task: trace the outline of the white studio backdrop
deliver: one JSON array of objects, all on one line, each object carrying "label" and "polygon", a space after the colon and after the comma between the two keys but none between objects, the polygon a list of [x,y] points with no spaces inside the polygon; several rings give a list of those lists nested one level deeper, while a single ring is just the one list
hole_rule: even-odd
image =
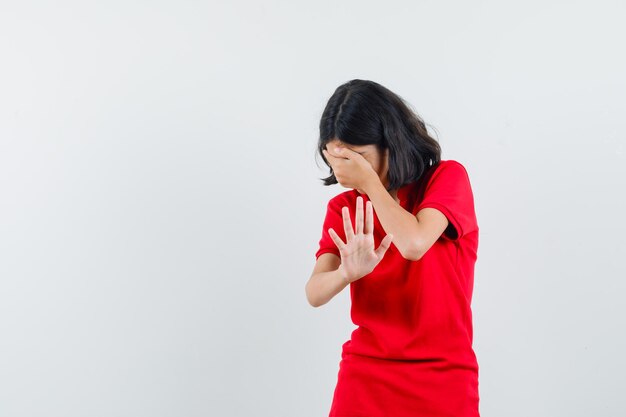
[{"label": "white studio backdrop", "polygon": [[339,365],[341,344],[350,336],[349,293],[345,290],[319,309],[308,305],[303,288],[312,270],[327,200],[345,189],[320,185],[327,171],[315,153],[319,119],[327,99],[338,85],[355,78],[374,80],[402,96],[424,119],[443,147],[443,159],[457,159],[468,169],[475,196],[480,235],[473,302],[475,347],[480,367],[480,410],[483,417],[617,416],[626,414],[625,303],[626,162],[624,109],[626,61],[623,51],[625,4],[619,1],[417,1],[391,2],[179,1],[4,1],[0,3],[0,399],[1,417],[166,416],[327,416]]}]

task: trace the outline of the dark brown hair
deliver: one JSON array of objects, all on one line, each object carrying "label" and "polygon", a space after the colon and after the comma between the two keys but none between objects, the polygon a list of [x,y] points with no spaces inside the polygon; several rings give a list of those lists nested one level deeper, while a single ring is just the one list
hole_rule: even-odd
[{"label": "dark brown hair", "polygon": [[396,189],[406,184],[419,180],[427,169],[439,163],[441,159],[441,149],[439,143],[429,135],[425,123],[401,97],[376,82],[366,80],[354,79],[339,86],[328,101],[322,115],[319,126],[320,132],[317,152],[322,158],[330,170],[330,177],[320,178],[326,186],[338,183],[332,169],[322,152],[328,142],[335,139],[350,145],[360,146],[374,144],[382,152],[388,148],[389,168],[388,175],[389,185],[388,190]]}]

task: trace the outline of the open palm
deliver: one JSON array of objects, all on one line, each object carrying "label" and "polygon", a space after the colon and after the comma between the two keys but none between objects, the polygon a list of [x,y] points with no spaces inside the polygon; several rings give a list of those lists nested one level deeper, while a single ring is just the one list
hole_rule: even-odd
[{"label": "open palm", "polygon": [[340,252],[341,258],[341,263],[340,267],[343,271],[343,275],[347,282],[352,282],[357,280],[370,273],[382,259],[390,245],[393,238],[393,234],[387,234],[381,242],[378,249],[374,248],[374,237],[373,232],[374,226],[372,202],[367,200],[366,206],[365,221],[364,226],[363,205],[363,198],[358,195],[356,203],[356,221],[355,223],[356,231],[353,230],[348,207],[344,206],[342,209],[343,225],[347,242],[345,244],[332,228],[329,229],[329,233]]}]

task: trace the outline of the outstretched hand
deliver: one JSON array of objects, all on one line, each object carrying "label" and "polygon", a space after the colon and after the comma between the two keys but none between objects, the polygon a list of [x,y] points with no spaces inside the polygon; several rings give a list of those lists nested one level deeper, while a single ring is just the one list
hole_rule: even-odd
[{"label": "outstretched hand", "polygon": [[356,231],[353,230],[348,207],[344,205],[342,212],[344,229],[347,242],[344,243],[333,229],[329,228],[328,232],[339,250],[341,257],[341,262],[340,267],[343,276],[347,283],[353,282],[370,273],[382,259],[387,250],[390,246],[393,238],[393,234],[388,234],[383,238],[377,250],[374,247],[374,237],[373,232],[374,228],[373,211],[372,203],[368,200],[366,204],[365,221],[365,225],[363,219],[363,197],[358,196],[356,203]]}]

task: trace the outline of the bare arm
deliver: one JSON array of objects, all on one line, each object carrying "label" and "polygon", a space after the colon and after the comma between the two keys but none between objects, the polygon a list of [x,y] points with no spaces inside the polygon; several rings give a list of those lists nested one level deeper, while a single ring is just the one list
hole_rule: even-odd
[{"label": "bare arm", "polygon": [[367,202],[364,216],[363,198],[359,196],[356,202],[356,232],[352,227],[348,207],[342,207],[342,216],[346,241],[345,243],[332,227],[327,230],[341,256],[328,251],[321,253],[317,259],[313,272],[305,287],[307,298],[310,304],[315,307],[325,304],[350,283],[362,278],[371,272],[382,259],[393,239],[393,234],[387,234],[380,243],[379,247],[375,249],[373,232],[374,228],[373,209],[371,202]]},{"label": "bare arm", "polygon": [[306,297],[309,303],[314,307],[318,307],[324,305],[345,288],[349,283],[346,279],[341,266],[341,259],[333,253],[327,253],[322,254],[318,257],[312,274],[305,286]]},{"label": "bare arm", "polygon": [[369,198],[375,208],[379,220],[385,231],[394,235],[394,244],[405,259],[416,261],[420,259],[442,234],[448,226],[448,218],[436,208],[422,208],[415,216],[398,204],[380,182],[372,184],[367,192]]}]

